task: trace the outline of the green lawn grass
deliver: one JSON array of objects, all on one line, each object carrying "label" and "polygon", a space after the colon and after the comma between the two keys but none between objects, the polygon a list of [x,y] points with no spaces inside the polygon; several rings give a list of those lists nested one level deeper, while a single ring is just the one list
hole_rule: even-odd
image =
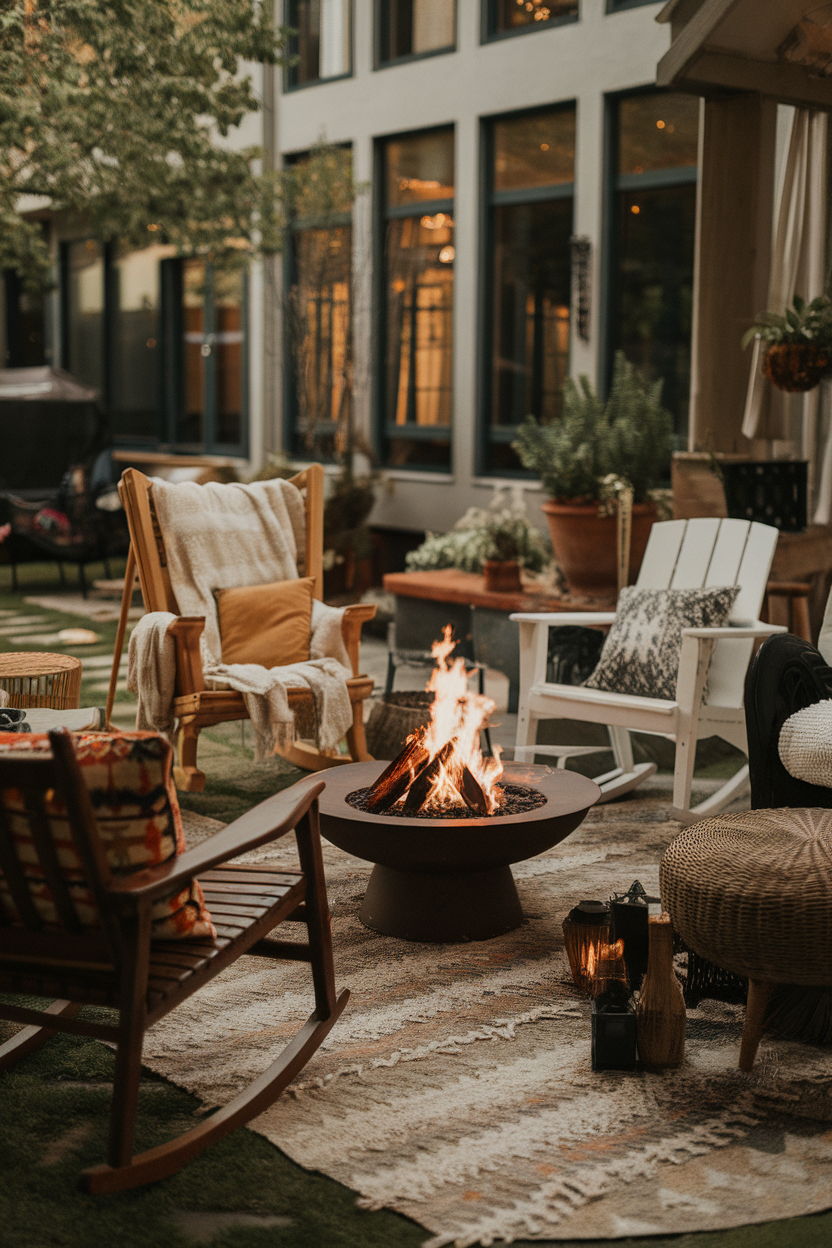
[{"label": "green lawn grass", "polygon": [[[0,1077],[0,1245],[4,1248],[92,1248],[112,1244],[124,1248],[186,1248],[199,1242],[217,1248],[416,1248],[429,1237],[421,1227],[389,1211],[365,1212],[355,1206],[355,1193],[323,1175],[302,1170],[264,1138],[247,1129],[238,1130],[201,1155],[177,1175],[142,1189],[117,1195],[92,1197],[77,1190],[78,1172],[105,1159],[113,1058],[111,1050],[97,1041],[56,1035],[40,1050]],[[251,729],[230,723],[202,735],[200,761],[209,776],[205,794],[181,795],[182,805],[226,822],[301,774],[279,760],[253,763]],[[832,1212],[814,1216],[714,1233],[613,1242],[639,1248],[824,1248],[832,1242]],[[147,1148],[187,1130],[201,1110],[197,1099],[147,1070],[143,1073],[136,1147]],[[57,592],[58,574],[36,564],[20,570],[21,592],[11,593],[9,570],[0,568],[0,608],[39,615],[56,628],[85,624],[78,616],[43,611],[24,602],[25,594]],[[114,643],[115,624],[90,624],[101,637],[99,645],[68,651],[81,655],[110,653]],[[124,694],[120,722],[129,727],[132,697]],[[83,705],[100,705],[106,696],[82,694]],[[107,669],[100,669],[83,687],[106,678]],[[19,649],[0,636],[0,650]],[[0,1023],[0,1043],[10,1032]],[[579,1248],[561,1242],[558,1248]]]}]

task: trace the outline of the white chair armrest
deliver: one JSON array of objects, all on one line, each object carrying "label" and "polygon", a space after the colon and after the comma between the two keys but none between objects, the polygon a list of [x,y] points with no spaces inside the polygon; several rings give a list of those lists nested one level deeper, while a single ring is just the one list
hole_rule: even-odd
[{"label": "white chair armrest", "polygon": [[509,618],[513,621],[523,623],[544,624],[548,626],[569,625],[573,626],[578,625],[586,626],[611,625],[616,617],[616,612],[569,612],[565,613],[512,613]]},{"label": "white chair armrest", "polygon": [[767,623],[760,621],[756,621],[751,625],[714,627],[694,627],[682,629],[682,635],[700,639],[747,639],[765,637],[788,631],[786,627]]}]

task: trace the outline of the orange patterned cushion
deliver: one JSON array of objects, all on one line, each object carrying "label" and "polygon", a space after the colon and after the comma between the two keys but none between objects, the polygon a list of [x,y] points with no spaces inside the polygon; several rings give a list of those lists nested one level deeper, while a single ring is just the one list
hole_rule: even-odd
[{"label": "orange patterned cushion", "polygon": [[[74,749],[86,783],[113,876],[122,877],[168,861],[184,851],[185,843],[179,807],[172,778],[172,747],[162,736],[147,732],[119,734],[91,733],[73,735]],[[171,894],[154,902],[152,909],[152,932],[155,940],[216,936],[198,881],[192,880]],[[48,795],[46,807],[57,851],[79,919],[86,926],[100,926],[100,916],[73,840],[63,804],[53,795]],[[52,895],[38,862],[19,790],[7,790],[0,795],[35,904],[47,925],[59,925]],[[45,734],[0,734],[0,751],[49,753],[49,740]],[[20,920],[6,882],[0,873],[0,906],[12,923]]]}]

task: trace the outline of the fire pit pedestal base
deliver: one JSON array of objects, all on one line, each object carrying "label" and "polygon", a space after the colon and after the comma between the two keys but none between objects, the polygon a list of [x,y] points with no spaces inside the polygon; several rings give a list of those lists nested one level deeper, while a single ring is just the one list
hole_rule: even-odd
[{"label": "fire pit pedestal base", "polygon": [[447,943],[484,940],[499,936],[520,926],[524,915],[510,868],[506,866],[487,871],[450,874],[406,872],[378,864],[373,869],[359,916],[364,925],[384,934],[408,940]]},{"label": "fire pit pedestal base", "polygon": [[547,800],[532,810],[512,815],[441,819],[372,814],[355,807],[346,799],[355,791],[371,787],[387,765],[382,761],[349,764],[329,770],[320,800],[321,831],[336,847],[375,864],[360,913],[361,922],[375,930],[408,940],[445,943],[490,939],[518,927],[523,915],[509,865],[538,855],[563,840],[582,820],[601,792],[594,782],[574,772],[552,771],[547,767],[507,763],[504,773],[504,782],[539,790]]}]

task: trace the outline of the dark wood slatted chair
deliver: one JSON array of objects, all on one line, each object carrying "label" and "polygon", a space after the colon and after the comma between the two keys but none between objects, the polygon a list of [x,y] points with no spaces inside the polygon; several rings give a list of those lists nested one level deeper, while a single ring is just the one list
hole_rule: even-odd
[{"label": "dark wood slatted chair", "polygon": [[[15,923],[0,904],[0,992],[59,998],[43,1011],[0,1002],[0,1018],[25,1025],[0,1051],[0,1069],[8,1068],[59,1030],[117,1043],[108,1163],[85,1171],[80,1182],[90,1192],[112,1192],[172,1175],[201,1150],[267,1108],[309,1060],[342,1013],[350,992],[336,995],[329,918],[319,834],[317,798],[325,783],[309,779],[266,800],[204,843],[167,863],[118,880],[110,873],[88,794],[68,732],[49,733],[53,756],[0,755],[0,868],[20,919]],[[133,1146],[144,1032],[244,953],[310,963],[316,1010],[266,1072],[222,1108],[177,1139],[133,1157]],[[200,880],[217,932],[216,940],[151,941],[151,903],[194,876]],[[46,791],[53,790],[64,800],[74,841],[100,915],[100,928],[81,923],[56,853],[45,808]],[[11,790],[23,793],[28,832],[57,913],[57,924],[46,924],[35,902],[34,890],[18,856],[6,794]],[[261,865],[232,865],[228,860],[295,830],[302,871],[292,873]],[[307,942],[266,938],[284,919],[306,923]],[[119,1009],[119,1022],[111,1026],[79,1016],[82,1005],[105,1005]]]}]

